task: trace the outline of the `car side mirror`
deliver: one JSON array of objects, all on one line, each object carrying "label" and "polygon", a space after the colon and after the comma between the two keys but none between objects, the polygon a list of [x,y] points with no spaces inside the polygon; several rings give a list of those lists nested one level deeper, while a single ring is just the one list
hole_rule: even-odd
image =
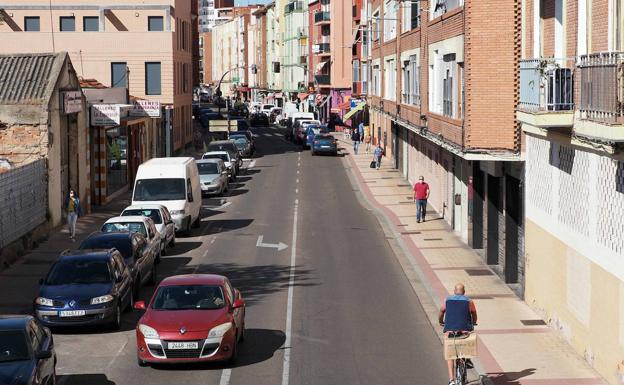
[{"label": "car side mirror", "polygon": [[133,306],[135,310],[146,310],[146,305],[144,301],[136,301]]},{"label": "car side mirror", "polygon": [[239,299],[235,300],[232,306],[233,310],[234,309],[245,307],[245,301],[242,299]]},{"label": "car side mirror", "polygon": [[41,350],[36,352],[35,357],[38,359],[48,359],[52,357],[52,351],[50,350]]}]

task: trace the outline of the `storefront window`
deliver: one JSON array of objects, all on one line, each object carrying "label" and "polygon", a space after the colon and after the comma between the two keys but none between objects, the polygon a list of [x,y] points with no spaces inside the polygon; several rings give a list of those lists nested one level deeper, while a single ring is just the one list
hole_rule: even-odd
[{"label": "storefront window", "polygon": [[127,133],[125,127],[117,127],[106,130],[106,139],[107,179],[107,195],[111,195],[122,188],[128,183],[127,178]]}]

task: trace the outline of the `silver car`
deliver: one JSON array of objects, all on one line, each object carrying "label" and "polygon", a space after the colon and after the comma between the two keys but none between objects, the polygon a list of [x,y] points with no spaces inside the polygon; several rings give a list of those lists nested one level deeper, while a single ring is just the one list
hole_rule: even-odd
[{"label": "silver car", "polygon": [[228,191],[229,186],[228,181],[228,171],[222,159],[201,159],[196,162],[199,171],[200,183],[202,194],[216,194],[221,195]]},{"label": "silver car", "polygon": [[140,215],[151,218],[153,221],[155,226],[161,237],[161,254],[165,255],[168,247],[173,247],[175,244],[175,226],[170,215],[168,210],[165,206],[158,204],[140,204],[126,207],[122,212],[120,216],[133,216]]}]

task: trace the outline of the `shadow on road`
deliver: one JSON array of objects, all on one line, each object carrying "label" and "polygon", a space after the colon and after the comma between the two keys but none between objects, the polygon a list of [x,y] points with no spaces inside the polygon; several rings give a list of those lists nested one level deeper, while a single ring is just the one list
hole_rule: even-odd
[{"label": "shadow on road", "polygon": [[250,226],[254,219],[235,219],[227,220],[223,220],[218,220],[208,221],[208,226],[202,226],[198,234],[195,232],[193,232],[192,236],[203,236],[213,234],[221,233],[230,231],[237,230]]},{"label": "shadow on road", "polygon": [[202,244],[202,242],[184,241],[179,240],[181,239],[176,239],[176,245],[173,249],[168,249],[166,254],[170,256],[178,256],[189,252],[200,247]]},{"label": "shadow on road", "polygon": [[105,374],[77,374],[73,375],[63,375],[57,376],[56,384],[61,385],[87,385],[85,384],[94,385],[115,385],[115,382],[109,380]]}]

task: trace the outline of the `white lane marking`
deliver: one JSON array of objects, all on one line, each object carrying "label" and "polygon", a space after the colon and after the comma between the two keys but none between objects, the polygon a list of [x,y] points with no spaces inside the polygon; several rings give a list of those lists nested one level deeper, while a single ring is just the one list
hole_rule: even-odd
[{"label": "white lane marking", "polygon": [[301,173],[300,172],[300,170],[297,170],[297,174]]},{"label": "white lane marking", "polygon": [[297,184],[301,181],[297,178],[296,181]]},{"label": "white lane marking", "polygon": [[275,133],[274,135],[279,137],[283,137],[284,135],[280,133]]},{"label": "white lane marking", "polygon": [[296,192],[297,195],[299,191],[299,190],[297,187]]},{"label": "white lane marking", "polygon": [[274,135],[270,133],[263,133],[262,135],[266,137],[270,137]]},{"label": "white lane marking", "polygon": [[285,335],[282,381],[282,385],[289,385],[290,356],[292,348],[291,332],[292,326],[292,317],[293,297],[295,277],[296,254],[297,240],[298,207],[299,200],[297,198],[295,202],[293,220],[293,226],[291,250],[290,270],[287,305],[287,311]]},{"label": "white lane marking", "polygon": [[300,167],[300,163],[299,162],[297,166]]},{"label": "white lane marking", "polygon": [[230,381],[231,373],[231,369],[223,369],[222,372],[221,378],[219,384],[220,385],[228,385]]},{"label": "white lane marking", "polygon": [[255,158],[253,161],[252,159],[247,168],[250,169],[254,167],[255,167],[256,162]]},{"label": "white lane marking", "polygon": [[259,235],[256,246],[258,247],[271,248],[275,248],[279,251],[281,251],[289,247],[285,244],[281,242],[277,244],[264,243],[263,240],[263,235]]}]

